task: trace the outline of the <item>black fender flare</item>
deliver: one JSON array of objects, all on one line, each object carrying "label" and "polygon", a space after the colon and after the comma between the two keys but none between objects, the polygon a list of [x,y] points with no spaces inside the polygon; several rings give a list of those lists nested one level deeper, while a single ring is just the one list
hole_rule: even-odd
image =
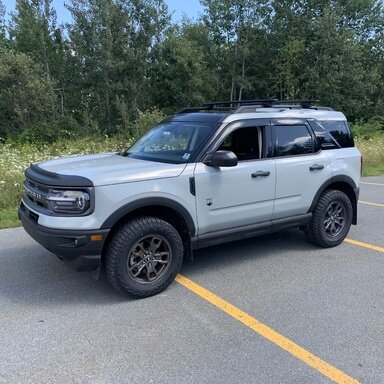
[{"label": "black fender flare", "polygon": [[171,209],[175,211],[183,218],[187,225],[189,232],[192,238],[196,234],[196,229],[195,224],[190,214],[186,208],[179,203],[173,200],[167,198],[159,197],[148,197],[133,201],[121,207],[114,212],[105,220],[101,226],[101,229],[105,229],[112,228],[114,224],[130,213],[138,209],[143,208],[154,206],[158,206]]},{"label": "black fender flare", "polygon": [[322,184],[318,190],[313,200],[308,212],[313,212],[319,198],[324,191],[331,185],[337,183],[341,183],[348,184],[354,192],[354,197],[351,202],[353,209],[353,224],[357,224],[357,204],[359,196],[359,188],[351,177],[344,175],[339,175],[333,177]]}]

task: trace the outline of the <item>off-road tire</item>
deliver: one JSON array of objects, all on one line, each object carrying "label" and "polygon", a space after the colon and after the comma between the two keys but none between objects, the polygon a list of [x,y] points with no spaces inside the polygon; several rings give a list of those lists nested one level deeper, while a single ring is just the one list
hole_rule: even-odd
[{"label": "off-road tire", "polygon": [[[110,284],[120,292],[128,296],[138,298],[148,297],[159,293],[168,287],[180,270],[183,258],[183,244],[179,234],[175,228],[166,221],[153,217],[138,217],[123,224],[116,232],[107,246],[104,256],[105,271]],[[144,281],[154,275],[157,276],[152,280]],[[159,277],[153,272],[158,268]],[[168,262],[166,262],[160,258],[169,258]],[[158,251],[161,246],[162,252]]]},{"label": "off-road tire", "polygon": [[[349,198],[345,193],[338,190],[333,190],[329,189],[324,191],[320,197],[313,212],[312,220],[305,230],[306,238],[312,243],[319,246],[327,248],[336,246],[340,244],[348,234],[352,222],[353,214],[353,210],[351,202]],[[341,222],[343,218],[342,225],[337,223]],[[340,210],[339,216],[336,214]]]}]

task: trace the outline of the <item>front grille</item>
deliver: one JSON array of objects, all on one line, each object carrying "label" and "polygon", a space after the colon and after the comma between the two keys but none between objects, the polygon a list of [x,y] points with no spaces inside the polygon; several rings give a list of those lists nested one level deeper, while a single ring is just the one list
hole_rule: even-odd
[{"label": "front grille", "polygon": [[47,199],[49,188],[46,186],[39,184],[34,181],[27,178],[24,183],[24,198],[26,203],[27,201],[29,205],[34,208],[40,208],[47,209]]}]

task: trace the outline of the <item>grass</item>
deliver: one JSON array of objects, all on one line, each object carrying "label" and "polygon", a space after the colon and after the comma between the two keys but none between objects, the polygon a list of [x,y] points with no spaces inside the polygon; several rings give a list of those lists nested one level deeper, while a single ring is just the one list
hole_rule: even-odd
[{"label": "grass", "polygon": [[378,135],[368,139],[356,138],[355,141],[356,146],[357,146],[362,154],[363,160],[363,176],[374,176],[384,174],[384,135]]},{"label": "grass", "polygon": [[[0,229],[19,226],[20,223],[17,217],[17,210],[23,191],[22,185],[24,176],[23,173],[24,169],[32,163],[37,163],[49,159],[78,154],[83,154],[103,152],[117,151],[127,147],[129,140],[122,138],[93,137],[69,141],[63,140],[59,142],[50,144],[28,145],[17,146],[10,144],[0,144]],[[356,145],[360,150],[363,156],[364,161],[363,170],[363,176],[371,176],[384,174],[384,136],[380,135],[376,137],[368,139],[356,138]]]}]

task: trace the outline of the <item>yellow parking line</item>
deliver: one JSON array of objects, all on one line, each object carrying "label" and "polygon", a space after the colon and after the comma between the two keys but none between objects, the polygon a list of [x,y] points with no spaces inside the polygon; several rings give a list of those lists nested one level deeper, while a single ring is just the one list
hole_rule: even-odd
[{"label": "yellow parking line", "polygon": [[353,383],[356,384],[359,382],[300,346],[259,321],[208,290],[189,279],[179,274],[175,280],[183,286],[245,325],[257,333],[281,348],[330,379],[337,383],[349,384]]},{"label": "yellow parking line", "polygon": [[384,185],[383,183],[367,182],[362,182],[361,180],[360,184],[371,185],[380,186],[384,186]]},{"label": "yellow parking line", "polygon": [[367,243],[354,240],[349,238],[345,238],[344,242],[349,243],[355,245],[373,250],[384,253],[384,248],[379,246],[374,245]]},{"label": "yellow parking line", "polygon": [[360,200],[358,202],[362,204],[371,205],[373,206],[384,207],[384,204],[378,203],[369,202]]}]

